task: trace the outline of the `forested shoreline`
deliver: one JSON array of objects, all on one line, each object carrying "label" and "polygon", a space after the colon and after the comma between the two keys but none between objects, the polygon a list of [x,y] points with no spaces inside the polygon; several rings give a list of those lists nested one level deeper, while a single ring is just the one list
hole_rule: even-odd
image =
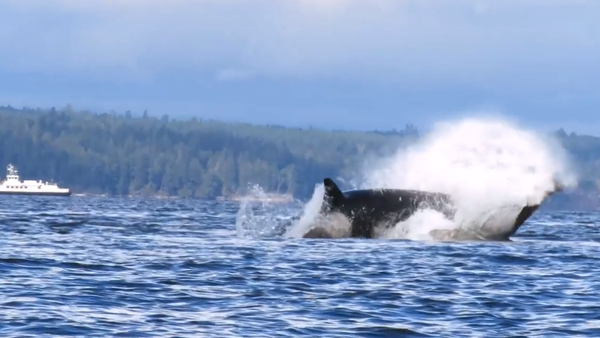
[{"label": "forested shoreline", "polygon": [[305,198],[313,194],[314,184],[331,175],[346,175],[358,162],[358,155],[389,153],[405,142],[409,142],[417,136],[415,129],[409,125],[404,131],[365,133],[361,132],[333,131],[226,123],[194,119],[180,121],[164,116],[160,118],[147,116],[133,117],[129,114],[76,112],[69,106],[62,109],[17,109],[10,107],[0,107],[1,148],[0,163],[13,163],[20,171],[22,178],[51,178],[76,192],[116,195],[155,195],[212,198],[245,194],[250,185],[259,184],[265,191]]},{"label": "forested shoreline", "polygon": [[[195,119],[177,120],[164,116],[160,118],[147,116],[133,117],[128,111],[124,114],[75,111],[69,106],[59,109],[40,109],[0,107],[0,163],[5,166],[11,162],[19,169],[22,178],[37,179],[52,179],[62,185],[70,187],[75,193],[87,193],[117,195],[153,195],[206,198],[229,197],[245,194],[250,185],[258,184],[266,191],[304,199],[310,197],[316,184],[327,176],[349,177],[365,156],[383,156],[415,141],[420,135],[410,123],[404,130],[381,132],[336,131],[227,123]],[[578,165],[583,175],[579,194],[597,194],[596,183],[600,177],[600,138],[592,136],[569,134],[560,129],[556,134]]]}]

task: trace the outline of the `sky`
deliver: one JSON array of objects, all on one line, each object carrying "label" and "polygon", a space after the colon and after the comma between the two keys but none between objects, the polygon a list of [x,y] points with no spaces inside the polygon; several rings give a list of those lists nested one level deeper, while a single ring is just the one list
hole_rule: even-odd
[{"label": "sky", "polygon": [[600,1],[594,0],[169,0],[0,0],[0,105],[43,107],[73,105],[75,109],[130,111],[140,115],[146,108],[151,115],[169,114],[174,117],[193,117],[232,121],[343,129],[401,129],[409,122],[424,130],[437,121],[486,113],[511,117],[530,127],[547,130],[563,127],[568,131],[600,136]]}]

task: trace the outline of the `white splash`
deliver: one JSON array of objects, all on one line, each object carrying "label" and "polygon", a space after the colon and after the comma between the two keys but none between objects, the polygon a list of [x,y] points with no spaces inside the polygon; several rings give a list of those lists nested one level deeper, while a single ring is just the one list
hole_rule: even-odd
[{"label": "white splash", "polygon": [[[499,119],[487,118],[467,118],[457,121],[440,123],[434,127],[433,131],[408,148],[401,149],[391,157],[377,160],[368,159],[363,171],[362,184],[357,188],[384,188],[413,189],[446,193],[452,196],[458,209],[454,221],[450,221],[434,210],[419,211],[407,220],[390,229],[381,230],[375,237],[423,240],[431,239],[430,230],[450,230],[457,229],[493,232],[502,231],[513,222],[524,205],[540,204],[549,192],[555,190],[555,181],[565,187],[576,186],[577,179],[569,167],[566,153],[556,140]],[[318,185],[312,198],[305,207],[302,218],[288,230],[286,237],[300,237],[314,225],[323,199],[323,185]]]},{"label": "white splash", "polygon": [[277,208],[277,204],[273,203],[260,185],[251,185],[248,190],[248,194],[243,197],[240,202],[240,206],[236,218],[236,232],[238,238],[258,238],[267,236],[273,232],[276,225],[281,220],[278,216]]},{"label": "white splash", "polygon": [[300,219],[291,226],[284,235],[285,238],[299,238],[303,236],[317,221],[317,217],[319,216],[319,211],[321,207],[324,196],[324,188],[323,184],[317,184],[313,193],[313,195],[309,201],[304,207]]},{"label": "white splash", "polygon": [[[446,193],[451,195],[458,210],[452,222],[436,211],[424,210],[417,212],[407,220],[390,229],[379,229],[375,237],[423,240],[432,239],[429,233],[433,230],[461,230],[491,233],[507,231],[525,205],[540,204],[550,191],[554,191],[556,182],[566,188],[576,186],[577,179],[570,167],[565,151],[556,140],[496,118],[467,118],[457,121],[440,123],[434,127],[433,131],[408,148],[399,149],[393,156],[376,160],[365,158],[363,172],[358,188],[383,188],[412,189]],[[282,237],[300,238],[315,225],[325,227],[335,237],[347,237],[349,223],[340,222],[336,217],[324,219],[319,215],[324,193],[323,184],[317,184],[311,199],[303,208],[301,218],[290,226]],[[248,202],[243,202],[236,223],[239,237],[263,235],[273,230],[273,225],[280,221],[281,209],[273,210],[267,205],[253,209]],[[250,190],[253,195],[265,195],[259,187]]]},{"label": "white splash", "polygon": [[[555,189],[555,180],[566,187],[576,186],[576,177],[569,168],[566,153],[555,140],[498,119],[485,119],[467,118],[459,121],[441,123],[435,126],[434,130],[414,145],[397,153],[393,156],[370,164],[366,167],[363,188],[385,188],[414,189],[447,193],[453,197],[459,210],[456,216],[454,227],[474,229],[480,227],[488,220],[486,227],[503,226],[511,222],[503,222],[500,218],[513,217],[524,205],[541,203],[547,193]],[[434,229],[448,229],[452,226],[443,218],[427,213],[418,213],[402,224],[398,225],[394,232],[387,234],[392,237],[417,238]]]}]

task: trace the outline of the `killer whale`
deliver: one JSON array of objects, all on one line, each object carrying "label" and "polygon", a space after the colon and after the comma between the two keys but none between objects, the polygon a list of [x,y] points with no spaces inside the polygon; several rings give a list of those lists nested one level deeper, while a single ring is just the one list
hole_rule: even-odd
[{"label": "killer whale", "polygon": [[[319,215],[324,216],[335,214],[342,215],[350,224],[350,232],[348,237],[357,238],[375,238],[375,231],[379,228],[389,228],[407,219],[420,209],[432,209],[439,212],[449,220],[454,220],[457,210],[455,203],[450,195],[444,193],[414,190],[392,189],[366,189],[341,191],[335,182],[330,178],[325,178],[323,182],[324,188],[324,196]],[[480,227],[478,231],[458,229],[450,230],[441,229],[431,231],[430,235],[435,239],[446,240],[487,240],[506,241],[537,211],[541,204],[532,204],[507,206],[501,217],[487,219]],[[302,238],[332,238],[336,237],[326,228],[318,226],[310,228]],[[562,189],[555,181],[555,189],[546,193],[546,197]]]},{"label": "killer whale", "polygon": [[[446,194],[435,192],[412,190],[390,189],[370,189],[350,190],[342,192],[335,182],[330,178],[325,178],[323,182],[324,188],[324,196],[320,212],[321,216],[337,213],[343,215],[351,224],[349,237],[373,238],[375,229],[379,227],[388,227],[407,219],[420,209],[430,208],[442,213],[447,219],[452,219],[456,210],[453,206],[452,198]],[[314,227],[305,234],[303,238],[331,238],[330,232],[321,227]]]}]

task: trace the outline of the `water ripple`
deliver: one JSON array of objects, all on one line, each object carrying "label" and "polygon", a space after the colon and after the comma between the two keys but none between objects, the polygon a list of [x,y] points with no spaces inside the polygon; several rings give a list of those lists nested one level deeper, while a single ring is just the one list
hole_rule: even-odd
[{"label": "water ripple", "polygon": [[[0,226],[5,237],[0,252],[0,333],[4,337],[37,337],[45,335],[99,337],[133,337],[171,336],[184,337],[278,337],[301,336],[338,337],[352,336],[371,337],[405,336],[410,337],[485,337],[508,336],[536,337],[555,336],[600,337],[600,306],[597,300],[600,293],[600,234],[595,230],[600,221],[597,213],[538,213],[525,224],[511,243],[427,243],[402,240],[316,240],[248,239],[235,237],[236,204],[186,200],[153,200],[105,198],[43,198],[3,197],[0,201]],[[280,213],[291,215],[297,213],[280,209]]]}]

